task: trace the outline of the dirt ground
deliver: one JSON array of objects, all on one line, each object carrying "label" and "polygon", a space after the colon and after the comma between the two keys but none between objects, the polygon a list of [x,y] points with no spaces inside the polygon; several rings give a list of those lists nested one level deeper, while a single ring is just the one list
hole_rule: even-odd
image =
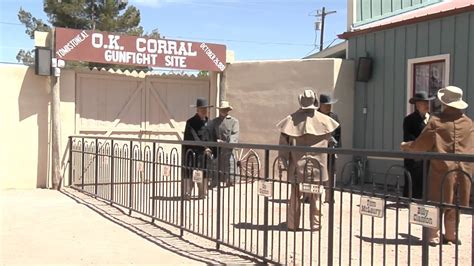
[{"label": "dirt ground", "polygon": [[[132,216],[124,209],[86,195],[73,189],[65,189],[62,193],[48,190],[18,190],[0,191],[1,224],[0,249],[0,264],[71,264],[207,264],[255,264],[256,260],[223,245],[216,251],[215,243],[185,231],[183,239],[178,237],[179,229],[157,221],[152,225],[150,218],[132,212]],[[220,206],[222,210],[218,219],[217,206],[217,189],[210,190],[207,199],[193,199],[184,203],[183,210],[185,215],[182,220],[185,228],[211,238],[217,238],[216,221],[220,219],[220,238],[223,242],[263,256],[265,252],[265,232],[268,232],[266,255],[269,259],[283,263],[301,265],[326,265],[328,248],[328,204],[322,204],[321,231],[310,231],[307,217],[301,220],[302,231],[288,232],[286,226],[288,190],[285,185],[274,187],[273,197],[268,200],[268,227],[265,227],[264,204],[265,198],[258,195],[256,183],[243,183],[235,186],[222,188]],[[335,265],[407,265],[421,265],[421,242],[422,226],[408,224],[408,208],[398,208],[389,201],[385,218],[375,218],[360,215],[358,206],[360,200],[359,195],[336,192],[333,260]],[[140,198],[131,203],[127,201],[129,190],[125,185],[114,192],[114,201],[146,213],[153,213],[160,220],[176,224],[181,223],[179,189],[174,187],[174,181],[160,187],[153,198],[150,184],[135,185],[133,189],[134,198]],[[461,214],[459,230],[463,244],[458,247],[458,265],[472,265],[473,246],[472,241],[472,215]],[[439,265],[441,252],[443,265],[455,265],[456,245],[443,245],[429,248],[430,265]],[[99,189],[99,194],[106,198],[110,194],[109,185]],[[307,216],[309,209],[308,204],[304,204],[303,216]]]},{"label": "dirt ground", "polygon": [[219,264],[235,264],[254,263],[255,261],[247,257],[224,251],[215,251],[215,245],[202,241],[198,244],[185,238],[176,237],[175,232],[152,225],[149,218],[145,219],[136,215],[129,216],[120,209],[70,189],[65,189],[63,193],[54,190],[6,190],[0,191],[0,265],[25,264],[45,265],[54,264],[99,265],[109,264],[174,265]]}]

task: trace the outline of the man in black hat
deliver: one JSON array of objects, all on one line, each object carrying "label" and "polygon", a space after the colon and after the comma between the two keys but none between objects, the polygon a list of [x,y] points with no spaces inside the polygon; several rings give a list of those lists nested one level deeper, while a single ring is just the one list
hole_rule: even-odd
[{"label": "man in black hat", "polygon": [[[196,105],[191,107],[196,107],[196,114],[186,121],[184,136],[184,141],[209,141],[206,129],[208,121],[207,112],[208,114],[208,108],[213,106],[208,105],[207,99],[202,98],[197,98]],[[187,146],[183,145],[182,152],[182,162],[185,167],[183,171],[184,185],[184,197],[189,199],[195,184],[192,181],[193,168],[205,168],[206,159],[204,154],[206,149],[205,147],[199,146]],[[203,178],[203,182],[198,184],[198,198],[205,198],[207,193],[207,179]]]},{"label": "man in black hat", "polygon": [[[320,94],[319,101],[319,106],[318,111],[330,117],[340,124],[337,114],[332,111],[332,105],[338,101],[337,99],[333,99],[330,95]],[[331,133],[332,137],[329,142],[328,146],[333,148],[337,148],[341,147],[341,127],[340,125]],[[333,153],[328,156],[328,165],[331,160],[332,168],[332,173],[335,173],[335,159],[336,157]],[[329,197],[329,192],[328,194],[326,190],[325,197],[325,203],[329,202],[328,195]],[[314,104],[317,105],[317,102]],[[335,183],[335,178],[334,181]]]},{"label": "man in black hat", "polygon": [[[414,96],[409,99],[409,103],[415,105],[415,109],[414,112],[405,117],[403,123],[403,134],[404,142],[413,141],[417,138],[425,127],[430,117],[429,110],[429,101],[433,100],[436,97],[429,97],[427,93],[423,91],[419,92],[416,92]],[[412,191],[412,197],[414,198],[421,199],[423,192],[423,160],[404,159],[404,165],[411,177]],[[407,174],[405,174],[404,196],[409,198],[409,179]]]}]

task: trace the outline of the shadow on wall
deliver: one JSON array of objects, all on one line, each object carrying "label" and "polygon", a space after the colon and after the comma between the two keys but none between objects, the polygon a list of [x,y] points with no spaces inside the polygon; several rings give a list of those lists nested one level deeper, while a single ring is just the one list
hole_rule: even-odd
[{"label": "shadow on wall", "polygon": [[[47,187],[48,166],[49,158],[48,154],[49,150],[48,147],[49,139],[48,135],[49,119],[48,109],[49,101],[49,94],[48,92],[49,82],[47,77],[36,76],[34,72],[34,68],[30,67],[26,72],[23,79],[18,99],[19,119],[20,124],[28,124],[25,120],[36,115],[37,129],[35,133],[33,127],[25,129],[32,132],[24,132],[32,137],[32,139],[26,141],[32,143],[37,143],[37,166],[36,171],[37,177],[36,188],[43,188]],[[34,134],[37,134],[37,141],[34,141]],[[28,153],[28,150],[23,151]]]}]

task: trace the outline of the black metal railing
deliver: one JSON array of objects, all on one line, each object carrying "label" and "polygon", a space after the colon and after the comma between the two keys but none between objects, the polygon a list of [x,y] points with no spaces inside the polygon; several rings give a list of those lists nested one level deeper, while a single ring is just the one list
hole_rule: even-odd
[{"label": "black metal railing", "polygon": [[[428,162],[433,159],[474,163],[474,155],[397,152],[265,145],[233,144],[77,136],[70,137],[69,180],[72,187],[126,209],[150,217],[152,222],[156,220],[177,228],[182,236],[185,231],[215,242],[217,248],[223,245],[253,256],[265,262],[281,264],[320,265],[443,265],[472,264],[474,222],[473,217],[474,208],[460,205],[460,190],[472,184],[471,173],[456,171],[459,175],[454,184],[457,192],[452,204],[430,201],[426,195],[429,185]],[[305,162],[303,181],[287,177],[288,162],[278,155],[282,152],[326,153],[350,159],[336,170],[329,164],[329,181],[321,188],[318,174],[322,166],[310,161]],[[456,220],[456,234],[462,243],[458,244],[430,246],[428,240],[429,229],[413,223],[425,223],[440,221],[438,227],[443,231],[442,210],[454,209]],[[405,173],[409,174],[399,162],[405,158],[416,159],[425,161],[423,200],[404,197],[401,192]],[[379,178],[370,178],[368,182],[363,176],[375,175],[360,162],[360,157],[365,160],[371,157],[390,159],[394,161]],[[290,200],[294,200],[292,207],[299,206],[301,219],[296,217],[296,209],[289,209]],[[294,217],[299,228],[289,228],[288,219]],[[453,172],[446,172],[442,182],[454,182],[450,176]],[[295,199],[291,194],[298,194],[300,189],[306,189],[301,198]],[[325,190],[328,195],[326,205],[320,193]],[[415,209],[424,215],[415,217]],[[316,220],[309,221],[310,214]]]}]

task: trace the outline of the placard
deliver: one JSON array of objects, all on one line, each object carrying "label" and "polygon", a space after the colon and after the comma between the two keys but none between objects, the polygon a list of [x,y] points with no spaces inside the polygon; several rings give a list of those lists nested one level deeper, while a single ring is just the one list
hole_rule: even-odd
[{"label": "placard", "polygon": [[266,197],[272,197],[273,195],[273,182],[266,181],[262,180],[260,180],[258,184],[258,195]]},{"label": "placard", "polygon": [[193,182],[202,183],[203,181],[203,171],[201,170],[193,170],[193,178],[192,176]]},{"label": "placard", "polygon": [[360,202],[359,211],[361,215],[366,215],[375,217],[379,218],[383,218],[384,214],[385,201],[383,199],[374,197],[362,196],[361,195]]},{"label": "placard", "polygon": [[170,177],[171,175],[171,170],[170,166],[166,165],[164,167],[163,165],[162,172],[163,176]]},{"label": "placard", "polygon": [[138,162],[137,162],[136,166],[138,171],[141,172],[145,171],[144,170],[144,163],[140,161]]},{"label": "placard", "polygon": [[304,193],[318,194],[322,194],[324,190],[324,186],[317,184],[304,183],[300,183],[300,191]]},{"label": "placard", "polygon": [[409,218],[410,223],[420,225],[426,227],[433,228],[435,229],[439,227],[439,208],[433,206],[417,204],[415,203],[411,203],[409,209],[409,214],[410,220]]}]

